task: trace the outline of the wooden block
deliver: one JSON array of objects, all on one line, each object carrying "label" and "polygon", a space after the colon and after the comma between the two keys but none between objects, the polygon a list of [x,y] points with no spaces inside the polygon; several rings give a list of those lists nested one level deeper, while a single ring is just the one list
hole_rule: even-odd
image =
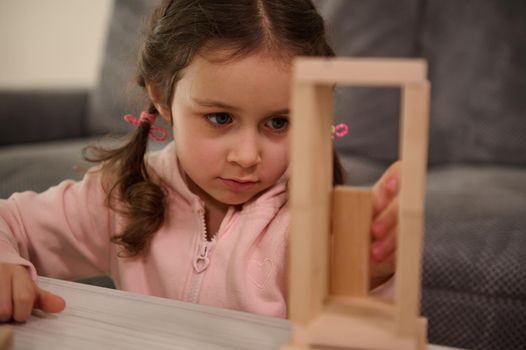
[{"label": "wooden block", "polygon": [[321,346],[329,348],[348,349],[389,350],[417,350],[417,339],[413,337],[400,337],[396,335],[395,328],[395,324],[392,318],[379,315],[373,315],[370,317],[354,317],[350,315],[325,311],[320,316],[315,319],[306,327],[294,327],[295,338],[299,340],[302,344],[308,344],[312,347],[317,349]]},{"label": "wooden block", "polygon": [[[428,113],[429,105],[429,84],[426,80],[427,65],[424,60],[390,59],[299,58],[295,61],[292,99],[291,164],[291,237],[289,264],[289,315],[294,327],[291,348],[305,349],[338,347],[374,350],[386,349],[423,350],[426,340],[426,321],[419,316],[421,257],[424,199],[426,179]],[[335,83],[368,86],[402,86],[400,150],[402,165],[397,258],[395,302],[391,304],[367,297],[368,287],[369,242],[363,232],[368,234],[372,210],[370,199],[354,193],[348,196],[344,190],[336,189],[331,203],[332,159],[332,145],[329,132],[332,121],[332,88]],[[334,235],[333,260],[329,272],[329,236],[331,211],[334,215]],[[351,220],[345,209],[349,205],[357,208],[358,218]],[[345,235],[347,226],[361,234]],[[343,253],[355,248],[357,252],[349,256]],[[346,273],[352,269],[352,277],[347,278]],[[353,221],[360,228],[355,228],[349,221]]]},{"label": "wooden block", "polygon": [[399,334],[411,336],[415,335],[415,329],[414,325],[420,313],[421,267],[421,256],[423,221],[423,216],[420,214],[409,213],[401,211],[399,214],[399,232],[397,246],[397,257],[396,262],[397,266],[395,278],[395,294],[396,316]]},{"label": "wooden block", "polygon": [[0,326],[0,350],[9,350],[12,348],[13,342],[13,336],[11,328],[7,326]]},{"label": "wooden block", "polygon": [[328,293],[330,208],[332,185],[332,155],[331,132],[333,103],[332,88],[328,86],[318,86],[311,84],[296,83],[293,87],[291,117],[291,167],[290,196],[291,218],[289,269],[289,318],[295,323],[306,324],[321,312]]},{"label": "wooden block", "polygon": [[334,313],[346,314],[354,317],[361,316],[365,318],[375,316],[393,319],[394,321],[395,311],[395,307],[393,303],[380,298],[368,297],[364,298],[360,297],[352,297],[330,296],[327,300],[324,311]]},{"label": "wooden block", "polygon": [[420,312],[421,265],[425,186],[426,182],[428,126],[429,85],[426,81],[418,84],[412,84],[403,87],[402,96],[401,139],[400,151],[402,160],[400,196],[399,203],[399,227],[397,239],[397,255],[395,283],[395,302],[397,306],[397,320],[399,335],[414,335],[415,329],[414,325]]},{"label": "wooden block", "polygon": [[280,348],[282,350],[302,350],[313,349],[309,346],[295,345],[288,344],[290,345],[286,345]]},{"label": "wooden block", "polygon": [[418,318],[414,325],[413,336],[400,336],[397,332],[397,327],[395,317],[395,306],[391,304],[382,302],[374,298],[353,298],[331,297],[322,313],[306,326],[293,325],[294,342],[292,343],[300,349],[338,349],[383,350],[424,350],[426,346],[426,338],[427,322],[425,318]]},{"label": "wooden block", "polygon": [[401,117],[400,126],[400,158],[402,161],[400,199],[399,207],[405,210],[413,210],[419,213],[424,210],[424,200],[426,184],[427,155],[428,147],[428,127],[429,101],[430,87],[428,82],[422,82],[418,84],[405,85],[402,89]]},{"label": "wooden block", "polygon": [[421,59],[405,59],[359,58],[327,58],[323,59],[308,57],[303,57],[295,60],[295,78],[297,81],[308,82],[319,84],[334,84],[334,83],[365,86],[399,86],[412,83],[418,83],[426,79],[427,65],[426,61]]},{"label": "wooden block", "polygon": [[362,188],[343,186],[336,186],[333,192],[332,211],[332,238],[330,287],[330,294],[335,295],[355,297],[365,297],[369,294],[370,282],[369,264],[370,258],[370,227],[372,219],[372,201],[371,190]]},{"label": "wooden block", "polygon": [[420,350],[425,350],[427,347],[427,335],[428,323],[426,318],[422,317],[420,317],[417,322],[417,349]]}]

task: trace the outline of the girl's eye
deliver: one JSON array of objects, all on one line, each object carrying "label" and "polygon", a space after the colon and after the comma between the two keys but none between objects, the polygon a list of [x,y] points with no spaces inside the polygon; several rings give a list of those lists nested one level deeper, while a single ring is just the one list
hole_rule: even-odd
[{"label": "girl's eye", "polygon": [[211,113],[204,116],[215,126],[220,126],[231,123],[232,122],[232,118],[229,114],[225,113]]},{"label": "girl's eye", "polygon": [[265,126],[277,132],[283,132],[287,130],[289,122],[287,117],[274,117],[270,119],[265,123]]}]

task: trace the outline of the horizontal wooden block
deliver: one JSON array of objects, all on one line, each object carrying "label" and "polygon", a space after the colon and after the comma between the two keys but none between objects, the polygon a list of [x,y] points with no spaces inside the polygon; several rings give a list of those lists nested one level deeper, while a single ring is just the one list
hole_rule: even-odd
[{"label": "horizontal wooden block", "polygon": [[360,316],[369,317],[376,316],[386,318],[394,318],[396,314],[395,304],[392,301],[373,297],[367,297],[363,298],[352,297],[330,296],[325,305],[325,311],[336,313],[345,314],[356,317]]},{"label": "horizontal wooden block", "polygon": [[[307,344],[315,348],[323,347],[321,348],[356,349],[379,350],[423,350],[421,339],[417,336],[409,337],[402,337],[397,335],[395,322],[392,317],[384,317],[380,315],[372,315],[369,317],[354,317],[337,312],[325,311],[317,318],[306,327],[294,327],[295,338],[299,344]],[[423,323],[419,322],[415,327],[419,326]]]},{"label": "horizontal wooden block", "polygon": [[426,79],[427,65],[426,60],[416,59],[393,59],[371,58],[364,59],[356,58],[352,59],[346,58],[329,58],[323,59],[317,58],[301,57],[296,59],[294,70],[295,80],[299,82],[311,82],[314,84],[331,84],[338,83],[351,85],[370,86],[400,86],[402,85],[421,82]]}]

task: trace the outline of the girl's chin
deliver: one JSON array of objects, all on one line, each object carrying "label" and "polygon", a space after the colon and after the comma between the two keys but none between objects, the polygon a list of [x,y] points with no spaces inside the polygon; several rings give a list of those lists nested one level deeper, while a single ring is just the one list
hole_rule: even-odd
[{"label": "girl's chin", "polygon": [[253,200],[259,196],[262,192],[261,190],[260,192],[246,193],[222,193],[217,196],[213,196],[215,200],[229,206],[239,206]]},{"label": "girl's chin", "polygon": [[251,200],[254,196],[254,195],[250,196],[225,196],[222,198],[216,198],[216,200],[217,200],[225,204],[225,205],[234,206],[242,205]]}]

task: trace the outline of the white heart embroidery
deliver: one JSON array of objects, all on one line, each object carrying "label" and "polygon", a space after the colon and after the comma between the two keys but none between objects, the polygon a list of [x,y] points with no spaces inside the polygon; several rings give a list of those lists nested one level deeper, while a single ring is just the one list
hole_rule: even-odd
[{"label": "white heart embroidery", "polygon": [[248,276],[249,280],[255,284],[258,288],[263,289],[268,282],[274,269],[273,261],[269,258],[266,258],[261,262],[253,258],[249,263],[248,268]]}]

